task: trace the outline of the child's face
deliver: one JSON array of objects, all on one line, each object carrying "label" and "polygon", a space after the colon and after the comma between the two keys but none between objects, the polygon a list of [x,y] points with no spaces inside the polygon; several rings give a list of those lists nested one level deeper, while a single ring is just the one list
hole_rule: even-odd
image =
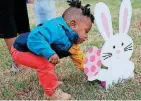
[{"label": "child's face", "polygon": [[83,42],[87,39],[88,35],[87,34],[90,30],[92,26],[92,22],[91,22],[90,18],[86,17],[87,18],[82,21],[72,21],[70,25],[71,28],[78,34],[80,38],[76,41],[76,44],[79,44]]}]

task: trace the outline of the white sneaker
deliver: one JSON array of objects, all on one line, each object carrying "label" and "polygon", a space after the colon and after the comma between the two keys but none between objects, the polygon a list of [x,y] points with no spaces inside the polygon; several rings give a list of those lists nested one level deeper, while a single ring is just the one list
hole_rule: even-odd
[{"label": "white sneaker", "polygon": [[37,73],[35,71],[30,68],[26,67],[22,65],[20,65],[20,67],[16,64],[15,64],[13,60],[11,66],[11,71],[15,73],[21,72],[25,72],[26,73],[30,72]]},{"label": "white sneaker", "polygon": [[11,71],[15,73],[16,73],[21,71],[22,70],[18,68],[18,67],[14,62],[13,60],[11,66]]}]

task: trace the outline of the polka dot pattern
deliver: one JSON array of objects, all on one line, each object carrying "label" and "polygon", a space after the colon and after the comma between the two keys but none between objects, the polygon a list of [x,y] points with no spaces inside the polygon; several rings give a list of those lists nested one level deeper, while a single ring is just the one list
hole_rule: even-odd
[{"label": "polka dot pattern", "polygon": [[89,51],[89,53],[92,53],[93,52],[93,48],[90,48]]},{"label": "polka dot pattern", "polygon": [[91,72],[95,72],[96,68],[94,65],[92,66],[91,67]]},{"label": "polka dot pattern", "polygon": [[97,75],[98,74],[101,67],[101,63],[100,54],[101,51],[96,47],[94,46],[90,48],[86,54],[84,62],[84,72],[88,77],[92,77]]},{"label": "polka dot pattern", "polygon": [[101,61],[100,59],[97,63],[97,66],[100,67],[101,65]]},{"label": "polka dot pattern", "polygon": [[90,61],[93,62],[95,61],[95,56],[94,55],[90,57]]},{"label": "polka dot pattern", "polygon": [[97,56],[100,56],[101,51],[99,49],[97,52]]},{"label": "polka dot pattern", "polygon": [[89,71],[87,67],[85,67],[84,70],[85,73],[87,74]]}]

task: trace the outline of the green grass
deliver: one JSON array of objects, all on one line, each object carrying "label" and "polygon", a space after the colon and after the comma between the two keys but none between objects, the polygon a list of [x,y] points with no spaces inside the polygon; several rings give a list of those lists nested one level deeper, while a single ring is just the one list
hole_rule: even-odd
[{"label": "green grass", "polygon": [[[131,59],[135,64],[135,78],[134,80],[130,80],[127,82],[123,84],[118,84],[108,90],[102,89],[98,82],[88,82],[85,75],[75,67],[70,58],[65,58],[61,60],[61,64],[56,67],[55,72],[57,75],[59,79],[63,81],[65,85],[60,87],[63,89],[63,90],[71,94],[73,98],[73,99],[80,100],[141,100],[141,32],[139,29],[139,23],[137,22],[141,21],[141,12],[140,14],[141,1],[139,0],[132,0],[133,9],[133,13],[130,30],[129,33],[132,38],[133,38],[134,42],[134,51],[133,55]],[[15,74],[10,71],[10,61],[9,53],[3,40],[0,40],[0,100],[42,100],[43,96],[43,91],[40,85],[36,74],[32,72],[28,73],[19,73]],[[114,33],[118,32],[118,15],[120,4],[120,0],[82,0],[83,4],[90,3],[92,6],[92,12],[94,7],[94,6],[97,2],[101,1],[106,3],[109,7],[111,12],[112,18],[113,23]],[[96,25],[94,24],[89,34],[88,40],[81,45],[82,50],[85,52],[92,46],[94,45],[100,48],[104,42],[103,38],[102,38],[97,29]],[[57,16],[62,15],[63,11],[68,7],[66,3],[62,1],[63,2],[58,2],[56,3],[57,9]],[[33,12],[32,5],[28,5],[29,15],[30,20],[31,28],[35,27],[35,21]]]}]

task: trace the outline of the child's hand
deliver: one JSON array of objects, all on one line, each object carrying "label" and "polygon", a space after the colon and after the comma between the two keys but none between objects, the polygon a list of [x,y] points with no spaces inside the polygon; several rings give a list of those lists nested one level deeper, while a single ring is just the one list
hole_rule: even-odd
[{"label": "child's hand", "polygon": [[34,0],[27,0],[29,4],[33,4],[34,2]]},{"label": "child's hand", "polygon": [[49,62],[56,65],[57,64],[61,61],[60,60],[57,54],[52,55],[49,59]]}]

